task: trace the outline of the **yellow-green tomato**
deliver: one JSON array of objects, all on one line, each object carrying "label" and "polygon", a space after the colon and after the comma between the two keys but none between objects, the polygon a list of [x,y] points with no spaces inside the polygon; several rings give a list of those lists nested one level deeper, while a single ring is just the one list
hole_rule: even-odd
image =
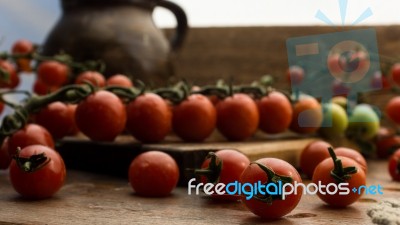
[{"label": "yellow-green tomato", "polygon": [[348,126],[348,119],[346,111],[340,106],[334,103],[326,103],[328,104],[324,104],[323,109],[324,112],[323,117],[323,122],[321,127],[319,131],[323,135],[327,137],[336,137],[340,136],[344,134]]},{"label": "yellow-green tomato", "polygon": [[340,106],[345,110],[347,111],[347,98],[342,96],[336,96],[332,98],[331,101],[331,102],[336,104]]},{"label": "yellow-green tomato", "polygon": [[368,140],[374,137],[378,133],[380,125],[379,117],[369,104],[360,104],[355,107],[349,119],[349,126],[347,130],[347,134],[351,137],[363,140]]}]

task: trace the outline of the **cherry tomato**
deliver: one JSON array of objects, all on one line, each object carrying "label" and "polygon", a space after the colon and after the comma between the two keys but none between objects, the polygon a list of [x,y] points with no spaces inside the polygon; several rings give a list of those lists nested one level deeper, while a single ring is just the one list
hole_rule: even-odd
[{"label": "cherry tomato", "polygon": [[346,157],[352,159],[360,165],[361,169],[363,169],[366,174],[368,168],[367,163],[365,159],[362,155],[362,154],[355,150],[350,148],[343,147],[339,147],[334,149],[336,155]]},{"label": "cherry tomato", "polygon": [[218,103],[216,107],[217,111],[217,127],[220,132],[229,140],[234,141],[240,141],[244,140],[248,138],[255,133],[258,127],[259,121],[259,114],[258,109],[256,104],[252,98],[245,94],[238,93],[226,98]]},{"label": "cherry tomato", "polygon": [[60,88],[60,87],[53,86],[49,86],[44,83],[40,80],[35,80],[32,88],[34,93],[38,95],[46,95],[50,93],[54,92]]},{"label": "cherry tomato", "polygon": [[24,128],[16,132],[12,135],[9,138],[9,152],[10,156],[16,155],[16,151],[18,147],[23,148],[30,145],[42,145],[47,146],[51,148],[54,148],[55,146],[54,142],[50,133],[43,127],[39,125],[35,124],[27,124]]},{"label": "cherry tomato", "polygon": [[157,142],[162,141],[171,130],[172,124],[172,113],[167,103],[159,96],[155,94],[151,93],[146,93],[138,97],[127,105],[127,113],[128,117],[126,127],[129,132],[137,139],[142,142]]},{"label": "cherry tomato", "polygon": [[11,162],[11,158],[8,151],[8,136],[7,139],[6,137],[1,145],[0,150],[0,169],[7,169],[9,166]]},{"label": "cherry tomato", "polygon": [[[250,161],[247,156],[237,150],[225,149],[214,152],[210,152],[204,161],[201,166],[201,170],[195,170],[196,175],[201,175],[201,182],[205,184],[206,183],[222,183],[226,185],[232,182],[240,182],[240,177],[242,173],[250,163]],[[224,195],[212,194],[211,197],[217,199],[235,201],[241,199],[240,195],[232,195],[226,194]]]},{"label": "cherry tomato", "polygon": [[55,102],[50,104],[46,107],[40,110],[35,116],[35,122],[44,127],[50,132],[55,139],[60,139],[68,135],[77,134],[77,127],[75,121],[75,117],[76,105],[68,105],[61,102]]},{"label": "cherry tomato", "polygon": [[182,101],[179,105],[175,106],[173,112],[173,129],[176,134],[181,138],[186,141],[192,141],[197,142],[202,141],[208,137],[212,133],[215,128],[216,124],[216,111],[213,105],[210,100],[206,97],[202,95],[198,94],[194,94],[189,96],[186,100]]},{"label": "cherry tomato", "polygon": [[126,87],[128,88],[133,87],[133,83],[132,82],[127,76],[121,74],[117,74],[112,76],[107,79],[106,84],[108,86],[117,86]]},{"label": "cherry tomato", "polygon": [[161,197],[168,196],[171,192],[176,186],[179,178],[179,169],[176,162],[172,157],[165,153],[158,151],[150,151],[141,154],[134,159],[131,163],[129,169],[129,181],[134,191],[138,195],[149,197]]},{"label": "cherry tomato", "polygon": [[116,95],[110,92],[102,90],[99,90],[79,103],[76,109],[75,115],[75,119],[77,126],[82,133],[89,137],[91,140],[98,141],[112,141],[124,130],[127,116],[124,104]]},{"label": "cherry tomato", "polygon": [[[250,164],[244,171],[241,176],[241,184],[248,183],[253,184],[260,182],[265,185],[275,185],[278,189],[280,181],[283,186],[286,183],[302,183],[302,179],[294,167],[288,163],[280,159],[272,158],[262,158]],[[254,196],[250,199],[246,199],[247,196],[242,194],[242,201],[251,212],[263,218],[273,219],[281,217],[291,212],[296,207],[300,200],[303,193],[303,189],[301,186],[297,186],[296,190],[297,194],[292,193],[284,196],[279,194],[265,195],[259,194]],[[290,187],[286,186],[285,189],[289,194]],[[273,189],[272,187],[267,189]]]},{"label": "cherry tomato", "polygon": [[400,136],[389,136],[391,137],[387,137],[380,140],[376,143],[377,155],[378,157],[383,159],[387,158],[392,155],[393,152],[399,148],[400,148]]},{"label": "cherry tomato", "polygon": [[322,141],[313,141],[304,148],[301,153],[300,158],[300,167],[302,172],[307,175],[308,178],[312,178],[314,171],[318,164],[324,160],[325,159],[330,157],[329,152],[326,150],[331,146],[328,142]]},{"label": "cherry tomato", "polygon": [[12,89],[16,88],[19,84],[20,83],[20,79],[13,65],[9,62],[4,60],[0,60],[0,68],[9,74],[9,79],[7,80],[0,80],[0,88],[8,88]]},{"label": "cherry tomato", "polygon": [[396,63],[392,66],[391,71],[391,76],[393,81],[396,85],[400,85],[400,63]]},{"label": "cherry tomato", "polygon": [[[34,47],[34,46],[31,41],[22,39],[20,40],[18,40],[13,44],[11,52],[14,54],[27,54],[31,53],[35,50]],[[26,58],[20,58],[16,60],[18,68],[19,71],[30,72],[32,71],[31,62],[33,60]]]},{"label": "cherry tomato", "polygon": [[42,199],[51,197],[63,186],[66,175],[66,169],[62,158],[56,151],[48,147],[40,145],[31,145],[24,148],[19,152],[17,154],[15,158],[11,163],[10,168],[10,180],[15,190],[23,197],[31,199]]},{"label": "cherry tomato", "polygon": [[41,63],[40,63],[37,69],[38,78],[44,83],[48,86],[61,86],[65,84],[68,80],[69,72],[69,67],[66,65],[57,61],[45,61]]},{"label": "cherry tomato", "polygon": [[[336,156],[332,148],[330,150],[334,156],[332,158],[328,158],[322,161],[315,169],[312,180],[316,184],[320,184],[325,186],[325,189],[322,189],[322,192],[318,190],[317,194],[321,200],[334,207],[345,207],[353,203],[359,199],[363,193],[364,189],[359,190],[359,187],[366,184],[366,178],[364,170],[360,166],[357,162],[352,159],[346,157],[340,156],[336,158]],[[340,195],[341,192],[338,186],[341,182],[349,189],[349,193],[345,195]],[[343,172],[343,169],[346,168],[350,169],[351,166],[353,170],[347,172]],[[354,188],[360,191],[353,192],[353,188]],[[332,194],[328,194],[329,190]],[[335,188],[329,188],[335,186]],[[334,173],[336,177],[333,176]],[[329,185],[330,187],[326,187]]]},{"label": "cherry tomato", "polygon": [[262,98],[257,102],[260,118],[259,124],[259,128],[263,131],[267,133],[275,134],[283,132],[288,128],[291,122],[293,113],[292,105],[288,99],[285,95],[279,92],[273,91],[266,96]]},{"label": "cherry tomato", "polygon": [[100,87],[104,87],[106,83],[106,81],[103,75],[100,73],[93,71],[87,71],[78,75],[75,81],[75,84],[83,84],[86,82],[88,82],[95,86]]},{"label": "cherry tomato", "polygon": [[394,181],[400,181],[400,149],[398,149],[390,158],[389,160],[388,167],[389,172]]},{"label": "cherry tomato", "polygon": [[290,84],[298,85],[299,84],[304,80],[305,74],[303,68],[302,68],[298,66],[292,66],[288,69],[287,74],[287,80],[288,80]]},{"label": "cherry tomato", "polygon": [[319,104],[317,100],[311,97],[306,97],[308,98],[303,98],[298,101],[294,106],[293,111],[293,118],[291,122],[290,129],[295,132],[304,134],[307,133],[312,133],[318,130],[323,120],[323,114],[321,105]]},{"label": "cherry tomato", "polygon": [[[386,110],[386,112],[387,116],[394,122],[397,124],[400,124],[400,113],[397,112],[400,112],[400,96],[398,96],[393,98],[387,103],[385,110]],[[399,78],[400,80],[400,75]]]}]

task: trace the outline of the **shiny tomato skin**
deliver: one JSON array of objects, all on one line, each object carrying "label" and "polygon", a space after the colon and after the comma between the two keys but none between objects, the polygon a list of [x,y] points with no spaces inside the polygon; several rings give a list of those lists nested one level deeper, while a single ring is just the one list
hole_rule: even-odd
[{"label": "shiny tomato skin", "polygon": [[151,93],[145,93],[129,103],[127,106],[127,113],[128,117],[126,127],[129,132],[138,140],[145,143],[152,142],[161,142],[172,129],[172,113],[166,101],[159,96],[155,94]]},{"label": "shiny tomato skin", "polygon": [[95,71],[87,71],[78,75],[76,79],[75,80],[75,84],[85,84],[85,82],[91,83],[93,85],[99,87],[103,87],[106,85],[106,81],[104,76],[100,73]]},{"label": "shiny tomato skin", "polygon": [[315,169],[318,165],[321,162],[325,159],[330,157],[328,150],[328,147],[332,146],[327,142],[323,141],[322,141],[314,141],[307,145],[302,151],[300,157],[300,167],[302,171],[302,172],[306,174],[308,178],[312,178]]},{"label": "shiny tomato skin", "polygon": [[[290,194],[285,196],[285,200],[273,200],[272,204],[265,203],[253,198],[246,200],[246,196],[242,194],[242,201],[250,211],[259,216],[263,218],[270,219],[274,219],[279,218],[289,213],[296,207],[300,200],[303,193],[303,189],[300,185],[297,189],[297,194]],[[255,161],[262,164],[271,170],[278,175],[283,176],[288,176],[292,178],[292,185],[295,181],[298,183],[302,183],[302,180],[299,174],[295,168],[287,162],[280,159],[272,158],[263,158]],[[268,177],[266,173],[256,164],[250,164],[243,172],[240,179],[242,184],[247,183],[255,184],[259,181],[263,184],[268,181]]]},{"label": "shiny tomato skin", "polygon": [[[294,105],[293,112],[293,118],[291,122],[290,129],[295,132],[299,133],[304,134],[312,133],[318,130],[322,123],[323,119],[322,107],[321,106],[316,99],[310,97],[308,98],[301,99]],[[303,122],[299,122],[303,120]]]},{"label": "shiny tomato skin", "polygon": [[116,74],[110,77],[106,80],[106,86],[115,86],[126,87],[128,88],[133,87],[133,83],[132,82],[127,76],[120,74]]},{"label": "shiny tomato skin", "polygon": [[44,108],[39,111],[35,116],[35,122],[40,125],[46,128],[52,135],[56,139],[60,139],[68,135],[76,134],[77,130],[75,121],[75,117],[76,105],[68,105],[64,103],[60,102],[55,102],[48,105]]},{"label": "shiny tomato skin", "polygon": [[39,79],[48,86],[61,86],[68,82],[69,75],[70,71],[69,67],[65,64],[59,62],[57,61],[52,60],[48,61],[45,61],[39,64],[38,68],[37,69],[37,74]]},{"label": "shiny tomato skin", "polygon": [[0,88],[8,88],[12,89],[16,88],[19,84],[20,83],[20,79],[18,75],[14,66],[9,61],[1,60],[0,61],[0,68],[9,73],[9,80],[0,80]]},{"label": "shiny tomato skin", "polygon": [[[366,184],[366,176],[364,170],[360,167],[358,163],[352,159],[338,155],[338,159],[341,159],[343,167],[353,167],[353,166],[357,168],[357,173],[351,175],[351,179],[347,180],[349,192],[347,195],[340,195],[338,190],[334,195],[326,194],[325,195],[318,191],[317,194],[321,200],[331,206],[340,208],[345,207],[353,203],[359,199],[362,195],[364,189],[362,189],[361,193],[351,191],[354,188],[358,188],[361,186]],[[334,168],[334,164],[332,158],[327,158],[318,165],[315,170],[311,181],[317,185],[320,181],[322,185],[327,185],[333,183],[337,184],[337,181],[331,176],[331,172]]]},{"label": "shiny tomato skin", "polygon": [[217,127],[221,134],[225,136],[228,140],[235,141],[241,141],[246,139],[253,135],[256,131],[258,127],[259,121],[259,114],[258,109],[256,104],[252,98],[245,94],[237,93],[222,100],[218,102],[216,106],[217,114]]},{"label": "shiny tomato skin", "polygon": [[137,195],[148,197],[164,197],[170,195],[171,191],[176,187],[179,177],[179,169],[175,161],[172,157],[165,153],[158,151],[151,151],[140,154],[131,162],[129,169],[129,181],[133,189]]},{"label": "shiny tomato skin", "polygon": [[[399,124],[400,124],[400,96],[399,96],[392,98],[387,104],[385,109],[386,113],[386,114],[394,123]],[[400,80],[400,77],[399,78]]]},{"label": "shiny tomato skin", "polygon": [[37,124],[27,124],[25,127],[16,132],[12,135],[9,138],[9,152],[10,156],[11,156],[15,155],[17,148],[20,147],[21,149],[26,147],[30,145],[43,145],[54,149],[55,146],[54,141],[51,135],[47,129]]},{"label": "shiny tomato skin", "polygon": [[10,164],[12,159],[9,154],[8,149],[8,136],[3,142],[1,145],[0,150],[0,169],[6,169],[8,168]]},{"label": "shiny tomato skin", "polygon": [[339,156],[347,157],[354,160],[356,162],[360,165],[361,169],[363,169],[365,173],[367,173],[368,167],[367,163],[365,159],[362,155],[362,154],[355,150],[350,148],[343,147],[339,147],[334,149],[336,155]]},{"label": "shiny tomato skin", "polygon": [[75,114],[75,121],[80,131],[94,141],[113,141],[117,136],[123,132],[127,118],[125,106],[119,97],[110,92],[103,90],[99,90],[86,98],[78,104]]},{"label": "shiny tomato skin", "polygon": [[193,94],[179,104],[174,107],[173,112],[173,129],[176,134],[185,141],[200,142],[204,140],[209,137],[214,130],[216,126],[216,112],[215,108],[211,102],[208,98],[202,95],[198,94]]},{"label": "shiny tomato skin", "polygon": [[[250,163],[250,161],[247,156],[240,152],[236,150],[230,149],[224,149],[216,152],[215,154],[217,157],[217,163],[222,162],[222,168],[220,172],[219,177],[218,183],[222,183],[226,184],[237,181],[239,182],[242,173]],[[229,194],[223,195],[214,194],[210,196],[215,199],[234,201],[241,199],[240,195],[227,195]],[[210,161],[209,157],[202,163],[201,168],[204,169],[208,168]],[[201,183],[208,183],[210,182],[205,176],[201,176]]]},{"label": "shiny tomato skin", "polygon": [[394,181],[399,181],[400,183],[400,149],[398,149],[398,150],[394,152],[392,156],[391,156],[389,160],[388,167],[389,173]]},{"label": "shiny tomato skin", "polygon": [[16,160],[12,160],[10,167],[10,180],[14,188],[22,197],[30,199],[44,199],[52,196],[61,188],[64,183],[66,175],[66,169],[62,158],[56,151],[48,147],[40,145],[31,145],[22,149],[19,156],[28,158],[33,155],[44,153],[46,157],[50,158],[49,162],[41,168],[33,172],[25,172],[17,166]]},{"label": "shiny tomato skin", "polygon": [[260,116],[259,128],[266,133],[275,134],[283,132],[288,128],[291,122],[292,118],[293,111],[291,103],[285,95],[277,91],[273,91],[266,96],[257,101],[258,108]]}]

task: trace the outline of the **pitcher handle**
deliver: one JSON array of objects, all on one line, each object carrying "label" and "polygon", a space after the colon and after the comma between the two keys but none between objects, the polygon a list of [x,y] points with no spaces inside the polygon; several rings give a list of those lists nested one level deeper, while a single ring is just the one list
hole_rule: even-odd
[{"label": "pitcher handle", "polygon": [[169,1],[163,0],[157,2],[157,6],[159,6],[165,8],[169,10],[173,13],[177,20],[177,24],[176,31],[175,35],[171,38],[170,42],[171,48],[173,51],[177,50],[181,47],[186,36],[188,30],[187,17],[184,11],[181,7],[174,3]]}]

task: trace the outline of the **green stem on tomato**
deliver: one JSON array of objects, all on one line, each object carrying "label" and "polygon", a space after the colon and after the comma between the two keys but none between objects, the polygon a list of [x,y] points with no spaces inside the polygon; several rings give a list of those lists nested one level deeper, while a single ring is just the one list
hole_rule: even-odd
[{"label": "green stem on tomato", "polygon": [[328,150],[331,157],[334,163],[334,168],[331,172],[331,176],[339,183],[345,182],[345,181],[350,179],[351,178],[351,174],[353,174],[357,173],[357,168],[355,167],[343,167],[342,162],[340,159],[338,159],[332,147],[328,147]]},{"label": "green stem on tomato", "polygon": [[[280,181],[282,186],[287,183],[292,183],[293,181],[292,177],[288,176],[283,176],[276,174],[273,170],[262,164],[257,162],[253,162],[250,164],[255,164],[257,165],[266,173],[267,177],[267,182],[263,184],[266,186],[271,183],[278,184]],[[272,195],[266,193],[265,195],[254,195],[253,198],[257,200],[271,205],[274,200],[282,200],[283,198],[282,194]]]},{"label": "green stem on tomato", "polygon": [[206,177],[208,182],[213,183],[215,184],[219,182],[221,170],[222,170],[223,163],[222,160],[220,160],[214,152],[209,152],[206,158],[206,159],[210,159],[210,161],[208,167],[204,169],[197,169],[193,172],[197,175],[204,176]]},{"label": "green stem on tomato", "polygon": [[16,155],[13,156],[13,158],[16,162],[17,166],[23,171],[29,173],[35,172],[50,162],[51,159],[46,156],[45,153],[43,153],[32,155],[28,158],[24,157],[20,157],[21,148],[18,147],[16,154]]}]

